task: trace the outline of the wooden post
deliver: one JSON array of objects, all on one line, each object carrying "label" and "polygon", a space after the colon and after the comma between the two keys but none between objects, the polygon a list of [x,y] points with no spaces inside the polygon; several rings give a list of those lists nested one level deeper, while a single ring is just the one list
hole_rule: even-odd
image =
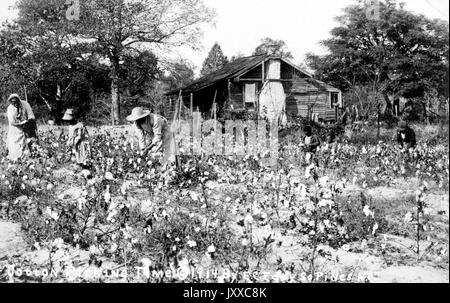
[{"label": "wooden post", "polygon": [[192,117],[193,111],[193,93],[191,93],[190,96],[190,113]]},{"label": "wooden post", "polygon": [[211,113],[212,114],[211,117],[212,118],[215,120],[217,120],[217,108],[216,103],[217,91],[216,89],[214,96],[212,108]]},{"label": "wooden post", "polygon": [[256,96],[258,97],[256,107],[255,109],[258,114],[260,114],[260,102],[259,98],[264,87],[265,83],[265,61],[263,61],[262,64],[262,88],[258,95]]},{"label": "wooden post", "polygon": [[262,65],[262,83],[264,83],[265,79],[265,63],[263,60]]},{"label": "wooden post", "polygon": [[231,104],[231,81],[232,80],[228,79],[228,104]]},{"label": "wooden post", "polygon": [[[180,90],[177,102],[175,104],[175,109],[174,113],[173,122],[174,122],[180,119],[181,109],[182,95],[182,91]],[[179,104],[181,105],[178,105]]]},{"label": "wooden post", "polygon": [[192,151],[194,155],[202,155],[202,151],[201,147],[202,141],[201,135],[202,129],[202,120],[201,113],[196,111],[193,115],[193,121],[192,119],[193,127],[192,137],[193,143],[193,147]]}]

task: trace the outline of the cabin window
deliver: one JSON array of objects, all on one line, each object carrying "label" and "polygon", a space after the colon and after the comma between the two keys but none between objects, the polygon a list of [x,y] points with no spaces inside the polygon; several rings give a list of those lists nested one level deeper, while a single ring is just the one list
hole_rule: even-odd
[{"label": "cabin window", "polygon": [[331,92],[330,95],[330,108],[333,108],[340,105],[339,102],[339,93],[335,92]]},{"label": "cabin window", "polygon": [[244,97],[245,109],[250,110],[254,110],[256,109],[257,97],[256,84],[254,83],[246,83],[244,87]]}]

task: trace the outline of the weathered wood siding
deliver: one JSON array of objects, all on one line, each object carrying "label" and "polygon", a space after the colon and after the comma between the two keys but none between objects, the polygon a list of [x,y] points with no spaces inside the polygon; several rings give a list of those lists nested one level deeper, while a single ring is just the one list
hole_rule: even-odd
[{"label": "weathered wood siding", "polygon": [[329,120],[335,120],[336,118],[335,109],[330,107],[329,100],[329,92],[320,92],[314,93],[310,93],[293,93],[287,97],[286,104],[286,111],[288,114],[292,114],[304,117],[308,117],[308,107],[312,108],[311,109],[311,114],[317,114],[320,119],[328,121]]},{"label": "weathered wood siding", "polygon": [[237,110],[239,109],[243,109],[244,105],[243,94],[242,84],[240,83],[235,83],[231,82],[230,85],[230,92],[229,105],[229,109],[233,109]]},{"label": "weathered wood siding", "polygon": [[252,83],[256,84],[257,95],[259,95],[263,85],[262,82],[252,81],[243,81],[239,82],[231,82],[230,92],[231,92],[230,98],[229,109],[231,109],[231,105],[233,105],[233,109],[237,110],[244,109],[244,90],[245,84],[252,84]]}]

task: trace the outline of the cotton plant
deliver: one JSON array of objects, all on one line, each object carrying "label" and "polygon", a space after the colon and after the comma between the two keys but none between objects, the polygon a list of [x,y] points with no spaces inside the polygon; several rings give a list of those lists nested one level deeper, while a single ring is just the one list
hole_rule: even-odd
[{"label": "cotton plant", "polygon": [[[415,191],[415,200],[416,204],[414,209],[410,212],[406,213],[403,219],[405,223],[408,224],[414,228],[415,238],[415,246],[409,248],[416,256],[417,261],[420,261],[428,255],[431,251],[439,245],[439,241],[434,241],[430,235],[430,232],[434,231],[435,227],[430,217],[431,211],[426,202],[425,198],[425,194],[429,187],[428,183],[426,181]],[[423,248],[424,242],[428,242],[427,246]]]}]

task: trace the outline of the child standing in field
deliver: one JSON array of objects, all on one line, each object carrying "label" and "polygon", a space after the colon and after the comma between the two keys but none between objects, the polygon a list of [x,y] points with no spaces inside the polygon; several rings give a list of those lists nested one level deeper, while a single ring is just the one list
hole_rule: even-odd
[{"label": "child standing in field", "polygon": [[303,130],[305,135],[304,139],[302,141],[301,146],[303,149],[305,153],[305,161],[307,165],[310,165],[314,160],[314,154],[316,153],[317,149],[320,145],[320,141],[318,137],[319,136],[313,135],[311,126],[307,125],[308,126],[305,126]]},{"label": "child standing in field", "polygon": [[90,168],[91,150],[88,132],[83,123],[76,120],[72,109],[67,109],[62,119],[64,121],[69,124],[69,135],[67,143],[67,146],[72,149],[72,153],[74,154],[76,163],[82,168],[86,169]]}]

